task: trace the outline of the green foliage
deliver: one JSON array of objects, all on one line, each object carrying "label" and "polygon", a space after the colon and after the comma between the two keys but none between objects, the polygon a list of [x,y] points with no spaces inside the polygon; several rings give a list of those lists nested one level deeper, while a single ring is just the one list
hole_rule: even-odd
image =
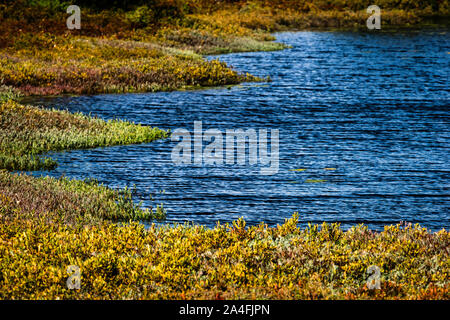
[{"label": "green foliage", "polygon": [[26,4],[32,7],[36,7],[43,8],[47,9],[53,12],[61,11],[65,12],[68,6],[69,6],[73,3],[70,1],[50,0],[26,0]]},{"label": "green foliage", "polygon": [[133,11],[127,13],[126,15],[127,19],[131,21],[135,26],[140,27],[145,27],[149,25],[153,22],[155,18],[155,14],[148,6],[144,5],[137,8]]},{"label": "green foliage", "polygon": [[72,149],[81,149],[115,145],[149,142],[169,136],[167,132],[159,129],[119,120],[104,121],[100,119],[85,116],[81,114],[73,114],[63,111],[42,109],[37,107],[25,106],[11,100],[0,105],[0,169],[17,170],[35,170],[44,168],[49,169],[53,168],[56,164],[53,160],[47,158],[43,160],[38,156],[44,152]]},{"label": "green foliage", "polygon": [[120,190],[114,190],[100,184],[96,180],[88,179],[83,181],[66,179],[62,177],[58,179],[48,177],[36,178],[23,174],[12,174],[0,169],[0,206],[3,213],[3,217],[27,219],[39,218],[53,223],[58,222],[73,225],[84,225],[95,224],[106,220],[119,221],[136,221],[157,219],[162,221],[165,217],[165,212],[158,205],[155,212],[151,209],[141,209],[139,204],[135,204],[132,200],[132,191],[127,188]]}]

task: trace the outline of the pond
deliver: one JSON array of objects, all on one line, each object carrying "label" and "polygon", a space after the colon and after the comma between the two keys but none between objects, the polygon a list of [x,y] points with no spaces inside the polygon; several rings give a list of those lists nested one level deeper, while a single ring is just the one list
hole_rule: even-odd
[{"label": "pond", "polygon": [[228,88],[156,93],[46,98],[34,98],[33,103],[96,115],[106,119],[119,118],[171,130],[184,129],[193,133],[195,121],[202,121],[203,131],[214,128],[224,133],[229,129],[279,130],[279,167],[276,174],[261,175],[261,164],[186,164],[178,165],[172,161],[172,151],[179,142],[168,140],[145,144],[51,153],[52,157],[60,163],[55,171],[33,173],[82,179],[92,177],[111,187],[136,186],[135,201],[142,201],[144,208],[163,202],[169,223],[188,221],[212,227],[218,221],[229,222],[243,216],[249,224],[265,223],[275,226],[299,211],[300,223],[340,222],[344,229],[361,222],[376,230],[403,221],[420,224],[433,230],[450,227],[449,210],[450,135],[449,98],[450,45],[448,29],[419,31],[374,33],[344,32],[293,32],[276,34],[277,40],[293,46],[283,51],[229,54],[207,58],[225,61],[237,70],[264,77],[270,76],[271,82],[245,84]]}]

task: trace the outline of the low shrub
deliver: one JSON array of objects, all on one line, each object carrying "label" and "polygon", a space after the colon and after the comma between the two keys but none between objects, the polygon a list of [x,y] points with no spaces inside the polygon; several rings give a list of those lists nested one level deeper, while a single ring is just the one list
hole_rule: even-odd
[{"label": "low shrub", "polygon": [[[357,226],[343,232],[337,224],[311,225],[305,229],[296,228],[297,216],[278,227],[270,228],[263,224],[246,228],[243,220],[209,229],[201,226],[180,225],[159,227],[153,225],[148,229],[137,223],[122,225],[106,223],[84,227],[78,227],[21,219],[5,219],[3,215],[0,225],[0,298],[5,299],[449,299],[449,262],[448,251],[450,236],[445,230],[433,234],[419,226],[386,226],[383,232],[372,232],[364,226]],[[70,276],[67,272],[69,264],[77,266],[80,272],[80,289],[68,289],[66,282]],[[370,289],[367,284],[370,275],[367,271],[372,264],[380,269],[380,289]]]}]

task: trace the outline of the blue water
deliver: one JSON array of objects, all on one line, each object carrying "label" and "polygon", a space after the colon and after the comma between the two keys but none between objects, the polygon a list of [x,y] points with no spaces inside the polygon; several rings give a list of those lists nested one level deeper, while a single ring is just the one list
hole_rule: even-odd
[{"label": "blue water", "polygon": [[[362,222],[379,231],[385,224],[394,224],[403,221],[420,224],[433,230],[450,227],[449,210],[450,135],[449,96],[450,46],[449,31],[443,30],[386,33],[314,32],[280,33],[276,39],[293,47],[282,51],[232,54],[215,57],[232,65],[235,69],[263,77],[270,76],[271,82],[195,91],[49,98],[37,98],[34,103],[97,115],[106,119],[121,118],[166,129],[186,128],[192,135],[194,121],[202,121],[204,129],[280,129],[280,167],[277,175],[265,176],[260,174],[260,165],[175,165],[171,159],[172,148],[178,143],[167,140],[147,144],[72,151],[51,154],[60,164],[55,171],[33,173],[78,178],[93,177],[111,187],[137,186],[135,198],[148,208],[162,202],[167,212],[167,222],[192,222],[214,227],[216,221],[229,222],[242,216],[252,225],[263,221],[273,226],[299,211],[301,223],[339,222],[345,228]],[[290,169],[307,169],[298,172]]]}]

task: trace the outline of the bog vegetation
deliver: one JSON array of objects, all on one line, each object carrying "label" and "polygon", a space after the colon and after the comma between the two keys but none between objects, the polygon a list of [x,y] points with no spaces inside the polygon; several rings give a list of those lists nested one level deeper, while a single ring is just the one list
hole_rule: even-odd
[{"label": "bog vegetation", "polygon": [[[311,225],[304,229],[297,228],[298,215],[276,228],[268,228],[265,224],[247,228],[243,219],[228,225],[219,225],[213,229],[185,225],[158,227],[154,225],[146,230],[142,224],[132,223],[122,226],[110,223],[75,227],[54,223],[50,224],[41,219],[17,219],[0,206],[0,256],[0,298],[7,299],[25,298],[30,299],[260,299],[449,299],[449,256],[450,234],[445,231],[432,233],[418,226],[386,226],[383,232],[372,232],[363,226],[356,226],[345,232],[337,225]],[[69,265],[78,265],[80,273],[80,289],[69,289],[66,284],[69,275],[67,269]],[[380,269],[380,289],[374,289],[368,282],[370,274],[366,271],[373,265]]]},{"label": "bog vegetation", "polygon": [[[236,72],[218,61],[207,61],[197,54],[282,49],[284,45],[274,42],[270,32],[292,29],[319,28],[366,28],[365,23],[368,16],[366,10],[371,1],[284,0],[280,1],[259,0],[247,1],[226,0],[222,1],[199,0],[111,1],[77,1],[82,10],[82,25],[80,30],[68,30],[66,24],[68,2],[55,0],[2,0],[0,6],[0,84],[12,86],[25,94],[42,94],[118,92],[171,90],[189,87],[234,84],[245,81],[259,80],[249,75]],[[446,19],[449,15],[448,0],[438,1],[404,1],[384,0],[377,3],[383,10],[383,26],[407,26],[425,22],[432,18]]]},{"label": "bog vegetation", "polygon": [[[82,29],[67,30],[66,24],[68,2],[55,0],[0,0],[0,164],[0,299],[192,299],[201,298],[224,299],[449,299],[450,238],[449,231],[431,232],[417,225],[386,226],[382,232],[373,232],[361,225],[345,231],[336,224],[310,225],[304,229],[297,228],[298,214],[278,227],[270,228],[266,225],[247,227],[243,219],[210,229],[200,226],[185,225],[145,227],[138,222],[164,218],[163,206],[145,210],[132,201],[132,189],[113,190],[90,179],[81,181],[64,178],[37,178],[10,171],[52,169],[58,164],[47,156],[45,152],[145,142],[166,138],[169,133],[160,129],[119,120],[106,121],[84,115],[23,105],[17,101],[21,95],[45,95],[49,94],[152,91],[232,84],[261,80],[251,75],[239,73],[223,63],[204,59],[201,54],[226,52],[282,49],[284,45],[272,42],[270,32],[290,29],[319,28],[365,28],[366,9],[370,1],[284,0],[223,1],[189,0],[76,1],[82,8]],[[382,0],[377,2],[383,10],[383,24],[404,26],[426,22],[430,18],[449,18],[448,1]],[[79,266],[81,274],[81,288],[72,290],[66,286],[68,265]],[[369,289],[367,269],[374,265],[380,269],[380,289]]]},{"label": "bog vegetation", "polygon": [[15,170],[24,170],[28,171],[42,169],[51,169],[56,166],[56,162],[49,158],[40,156],[45,152],[72,149],[82,149],[106,146],[150,142],[154,140],[164,138],[169,135],[166,131],[148,126],[144,126],[120,120],[113,120],[105,121],[101,119],[57,110],[48,110],[36,107],[23,105],[13,100],[9,100],[0,104],[0,169]]}]

